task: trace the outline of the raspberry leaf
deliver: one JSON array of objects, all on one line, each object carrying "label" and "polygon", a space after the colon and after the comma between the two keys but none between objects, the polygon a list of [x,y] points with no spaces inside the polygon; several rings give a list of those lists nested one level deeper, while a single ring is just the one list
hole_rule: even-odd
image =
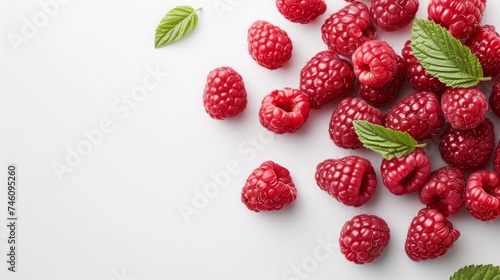
[{"label": "raspberry leaf", "polygon": [[197,12],[202,8],[195,9],[190,6],[177,6],[168,12],[161,21],[158,26],[156,30],[155,39],[155,49],[172,43],[184,37],[192,31],[196,26],[198,22],[198,17]]},{"label": "raspberry leaf", "polygon": [[396,157],[402,157],[412,152],[419,147],[425,147],[426,144],[420,144],[406,132],[403,132],[391,129],[365,121],[355,120],[353,123],[356,133],[365,147],[381,154],[386,159],[390,159]]},{"label": "raspberry leaf", "polygon": [[450,278],[450,280],[500,280],[500,267],[489,264],[490,265],[470,265],[463,267],[454,273]]},{"label": "raspberry leaf", "polygon": [[411,47],[415,56],[427,72],[439,79],[443,83],[450,87],[469,87],[477,85],[481,81],[491,80],[491,77],[483,77],[483,69],[477,57],[465,46],[457,39],[452,36],[447,30],[432,21],[415,17],[413,24],[411,38]]}]

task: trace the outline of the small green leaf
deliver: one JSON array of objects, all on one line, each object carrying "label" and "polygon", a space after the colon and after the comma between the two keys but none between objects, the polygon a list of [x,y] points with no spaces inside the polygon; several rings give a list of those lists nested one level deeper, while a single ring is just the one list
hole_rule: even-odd
[{"label": "small green leaf", "polygon": [[381,154],[386,159],[390,159],[394,157],[401,157],[413,152],[416,148],[423,147],[427,144],[420,144],[412,137],[408,133],[390,129],[379,125],[373,124],[367,121],[355,120],[353,123],[356,133],[365,147]]},{"label": "small green leaf", "polygon": [[461,268],[453,274],[450,278],[450,280],[500,280],[500,267],[489,264],[490,265],[469,265]]},{"label": "small green leaf", "polygon": [[481,81],[491,80],[491,77],[484,78],[482,67],[477,57],[465,46],[457,39],[452,36],[447,30],[432,21],[416,17],[413,23],[411,38],[411,47],[415,56],[427,72],[439,79],[443,83],[451,87],[469,87],[477,85]]},{"label": "small green leaf", "polygon": [[184,37],[192,31],[196,26],[198,22],[198,18],[197,11],[201,10],[201,8],[195,9],[190,6],[177,6],[168,12],[161,21],[158,26],[156,30],[155,39],[155,49],[172,43]]}]

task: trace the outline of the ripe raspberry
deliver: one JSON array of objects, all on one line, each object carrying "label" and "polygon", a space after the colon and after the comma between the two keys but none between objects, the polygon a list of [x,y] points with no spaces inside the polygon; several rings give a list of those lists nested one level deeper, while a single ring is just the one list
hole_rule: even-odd
[{"label": "ripe raspberry", "polygon": [[350,93],[353,87],[355,76],[351,65],[347,60],[341,59],[338,55],[331,51],[321,51],[311,58],[302,69],[300,75],[300,90],[308,95],[311,108],[318,109],[322,107],[325,104],[338,98],[343,97]]},{"label": "ripe raspberry", "polygon": [[493,151],[495,143],[494,124],[487,118],[475,128],[468,130],[464,130],[454,129],[450,127],[446,130],[440,138],[439,150],[444,161],[453,166],[463,169],[473,169],[481,167],[488,161]]},{"label": "ripe raspberry", "polygon": [[292,22],[300,23],[305,24],[310,22],[314,20],[321,15],[325,13],[327,7],[324,0],[276,0],[276,5],[279,11],[284,17]]},{"label": "ripe raspberry", "polygon": [[443,94],[441,101],[441,106],[446,120],[450,123],[453,128],[465,130],[474,128],[485,119],[488,108],[488,103],[485,95],[477,87],[463,88],[448,88]]},{"label": "ripe raspberry", "polygon": [[371,5],[370,14],[375,22],[382,30],[387,31],[393,31],[402,28],[406,26],[412,21],[416,14],[418,10],[419,6],[419,0],[403,0],[397,1],[391,0],[371,0]]},{"label": "ripe raspberry", "polygon": [[430,0],[428,7],[428,18],[434,21],[450,31],[449,32],[458,39],[465,38],[470,35],[479,24],[482,19],[486,1],[482,0]]},{"label": "ripe raspberry", "polygon": [[470,175],[466,185],[465,200],[465,204],[470,213],[473,217],[482,221],[492,221],[500,216],[500,175],[494,171],[480,170]]},{"label": "ripe raspberry", "polygon": [[494,83],[490,94],[489,101],[489,106],[494,114],[498,117],[500,118],[500,77],[498,77]]},{"label": "ripe raspberry", "polygon": [[431,208],[439,210],[444,216],[447,216],[455,214],[463,207],[463,198],[465,190],[465,176],[461,169],[454,167],[444,166],[432,172],[430,178],[420,190],[419,197],[421,202]]},{"label": "ripe raspberry", "polygon": [[340,232],[339,243],[341,251],[347,260],[359,264],[371,263],[381,256],[390,239],[390,230],[385,220],[375,215],[361,214],[355,216],[344,224]]},{"label": "ripe raspberry", "polygon": [[208,74],[203,96],[203,103],[206,111],[213,119],[225,119],[233,117],[239,114],[246,108],[247,102],[247,94],[245,89],[243,80],[240,74],[230,67],[220,67],[215,69],[214,69]]},{"label": "ripe raspberry", "polygon": [[268,22],[259,20],[254,22],[248,29],[248,50],[252,57],[258,64],[271,70],[274,70],[279,68],[289,61],[292,55],[293,46],[291,40],[286,32],[278,27]]},{"label": "ripe raspberry", "polygon": [[397,58],[397,64],[398,66],[397,71],[392,78],[388,83],[381,87],[375,87],[359,84],[359,88],[358,91],[361,97],[367,102],[374,107],[379,107],[388,103],[394,100],[397,96],[403,87],[404,83],[406,79],[406,66],[404,61],[399,55]]},{"label": "ripe raspberry", "polygon": [[384,117],[385,126],[392,129],[406,132],[418,141],[429,139],[440,132],[445,120],[437,96],[430,92],[415,92],[405,97],[389,110]]},{"label": "ripe raspberry", "polygon": [[242,202],[251,210],[256,212],[265,211],[270,211],[279,210],[291,204],[296,199],[297,191],[288,170],[272,161],[266,161],[253,171],[246,181],[241,193]]},{"label": "ripe raspberry", "polygon": [[317,165],[316,169],[315,178],[318,186],[342,203],[347,206],[359,207],[369,201],[376,191],[377,183],[377,178],[374,169],[369,161],[362,157],[353,155],[338,159],[327,159]]},{"label": "ripe raspberry", "polygon": [[416,57],[414,56],[413,51],[410,46],[411,42],[409,39],[405,44],[402,50],[402,56],[406,63],[407,67],[407,74],[408,80],[410,84],[415,90],[420,91],[429,91],[435,93],[439,98],[447,88],[445,84],[441,83],[438,79],[427,72],[425,70]]},{"label": "ripe raspberry", "polygon": [[376,34],[374,25],[371,20],[368,7],[365,4],[358,1],[354,1],[337,12],[332,14],[324,23],[321,28],[322,38],[324,42],[330,50],[347,57],[351,57],[354,51],[365,42],[375,38]]},{"label": "ripe raspberry", "polygon": [[305,122],[309,118],[310,106],[308,100],[307,95],[298,90],[286,87],[282,90],[274,90],[262,100],[261,106],[259,112],[260,123],[269,130],[279,134],[296,132]]},{"label": "ripe raspberry", "polygon": [[500,74],[500,35],[495,31],[495,27],[491,25],[484,25],[476,29],[471,36],[465,43],[478,58],[482,66],[483,70],[483,75],[486,77],[491,76],[495,76]]},{"label": "ripe raspberry", "polygon": [[362,147],[363,145],[355,131],[353,123],[354,120],[363,120],[375,124],[382,125],[383,116],[379,109],[372,107],[363,99],[349,97],[342,100],[338,105],[332,114],[329,126],[329,131],[330,137],[337,146],[346,149],[356,149]]},{"label": "ripe raspberry", "polygon": [[493,170],[498,173],[500,174],[500,142],[498,142],[497,146],[494,153],[493,164]]},{"label": "ripe raspberry", "polygon": [[388,83],[393,77],[397,71],[398,67],[397,62],[397,55],[391,46],[386,42],[378,40],[371,40],[364,43],[358,48],[355,51],[352,56],[352,60],[354,68],[355,75],[359,78],[359,82],[362,84],[374,87],[380,87]]},{"label": "ripe raspberry", "polygon": [[426,182],[429,178],[431,173],[431,164],[428,157],[422,148],[416,148],[414,151],[407,155],[399,158],[395,157],[389,160],[385,159],[382,160],[381,169],[381,175],[383,183],[388,189],[392,193],[396,195],[402,195],[412,193],[418,191]]},{"label": "ripe raspberry", "polygon": [[460,233],[458,230],[454,229],[452,223],[447,220],[437,209],[421,209],[412,221],[409,228],[405,244],[405,250],[409,258],[415,262],[432,259],[435,259],[444,255],[453,247],[453,243],[460,237]]}]

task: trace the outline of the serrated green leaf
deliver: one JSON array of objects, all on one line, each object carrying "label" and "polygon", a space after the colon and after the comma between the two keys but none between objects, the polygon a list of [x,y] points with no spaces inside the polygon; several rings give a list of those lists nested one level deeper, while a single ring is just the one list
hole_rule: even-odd
[{"label": "serrated green leaf", "polygon": [[177,6],[168,12],[161,21],[158,26],[156,30],[155,37],[155,49],[172,43],[184,37],[192,31],[193,31],[196,26],[198,22],[198,18],[197,11],[201,10],[201,8],[196,10],[190,6]]},{"label": "serrated green leaf", "polygon": [[489,80],[492,78],[484,78],[482,67],[477,57],[465,46],[457,39],[452,36],[447,30],[432,21],[416,17],[413,23],[410,45],[415,56],[427,72],[439,79],[443,83],[451,87],[469,87],[477,85],[480,81]]},{"label": "serrated green leaf", "polygon": [[390,129],[379,125],[373,124],[367,121],[355,120],[353,123],[356,134],[365,147],[381,154],[386,159],[390,159],[394,157],[401,157],[413,152],[416,148],[425,146],[426,144],[420,144],[412,137],[408,133]]},{"label": "serrated green leaf", "polygon": [[469,265],[461,268],[453,274],[450,278],[450,280],[496,280],[500,279],[500,267],[489,264],[490,265]]}]

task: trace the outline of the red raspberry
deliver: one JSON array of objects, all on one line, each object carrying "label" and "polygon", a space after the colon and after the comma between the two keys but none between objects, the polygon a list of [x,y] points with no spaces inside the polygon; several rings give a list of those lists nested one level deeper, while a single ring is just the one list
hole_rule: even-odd
[{"label": "red raspberry", "polygon": [[500,175],[494,171],[480,170],[470,175],[466,185],[465,202],[466,207],[474,218],[483,221],[492,221],[500,216]]},{"label": "red raspberry", "polygon": [[465,176],[461,169],[454,167],[444,166],[432,172],[430,178],[420,190],[419,197],[421,202],[431,208],[439,210],[444,216],[447,216],[455,214],[463,207],[463,198],[465,190]]},{"label": "red raspberry", "polygon": [[380,257],[390,240],[390,230],[385,220],[375,215],[361,214],[355,216],[344,224],[340,232],[339,243],[341,251],[347,260],[359,264],[371,263]]},{"label": "red raspberry", "polygon": [[460,237],[460,233],[458,230],[454,229],[452,223],[447,220],[442,213],[435,209],[421,209],[412,221],[409,228],[405,244],[405,251],[410,259],[417,262],[420,261],[438,258],[446,254],[448,250],[452,248],[455,241]]},{"label": "red raspberry", "polygon": [[327,159],[317,165],[316,169],[315,178],[318,186],[342,203],[347,206],[359,207],[369,201],[376,191],[377,183],[377,178],[374,169],[369,161],[362,157],[353,155],[338,159]]},{"label": "red raspberry", "polygon": [[483,76],[487,77],[490,76],[495,76],[500,74],[500,35],[495,31],[495,27],[491,25],[483,25],[485,26],[478,27],[471,36],[465,43],[478,58],[482,66],[483,70]]},{"label": "red raspberry", "polygon": [[493,170],[498,173],[500,174],[500,142],[498,142],[497,146],[494,153],[493,164]]},{"label": "red raspberry", "polygon": [[418,141],[429,139],[440,132],[445,121],[437,96],[430,92],[415,92],[405,97],[389,110],[384,117],[385,126],[392,129],[406,132]]},{"label": "red raspberry", "polygon": [[247,102],[247,94],[245,89],[243,80],[240,74],[230,67],[220,67],[215,69],[214,69],[208,74],[203,96],[203,103],[206,111],[213,119],[225,119],[233,117],[241,113],[246,108]]},{"label": "red raspberry", "polygon": [[318,109],[322,107],[325,104],[338,98],[346,96],[352,90],[355,78],[352,66],[347,60],[341,59],[338,55],[331,51],[321,51],[311,58],[302,69],[300,75],[300,89],[308,95],[311,108]]},{"label": "red raspberry", "polygon": [[371,20],[368,7],[365,4],[358,1],[354,1],[330,16],[324,23],[321,28],[322,38],[324,42],[330,50],[347,57],[350,57],[357,48],[365,42],[375,38],[376,34],[374,25]]},{"label": "red raspberry", "polygon": [[397,55],[391,46],[386,42],[378,40],[371,40],[364,43],[358,48],[355,51],[352,56],[352,60],[354,68],[355,75],[359,78],[359,82],[362,84],[374,87],[380,87],[388,83],[393,77],[398,70],[397,59]]},{"label": "red raspberry", "polygon": [[362,99],[349,97],[342,100],[335,109],[331,117],[329,128],[330,137],[338,147],[349,149],[356,149],[362,147],[363,145],[355,131],[353,123],[354,120],[363,120],[375,124],[382,125],[383,116],[379,109],[373,107],[363,100]]},{"label": "red raspberry", "polygon": [[394,100],[397,96],[403,87],[404,83],[406,79],[406,66],[404,61],[399,55],[397,58],[397,64],[398,66],[397,71],[390,81],[382,87],[375,87],[359,84],[358,92],[363,99],[371,105],[377,108],[390,102]]},{"label": "red raspberry", "polygon": [[307,95],[298,90],[286,87],[282,90],[274,90],[262,100],[261,106],[259,112],[260,123],[269,130],[279,134],[296,132],[305,122],[309,118],[310,106],[308,100]]},{"label": "red raspberry", "polygon": [[486,118],[486,113],[488,109],[488,103],[485,95],[481,92],[477,86],[473,87],[467,88],[450,88],[445,91],[441,99],[441,106],[446,120],[450,123],[453,128],[465,130],[474,128]]},{"label": "red raspberry", "polygon": [[453,166],[463,169],[473,169],[481,167],[488,161],[493,151],[495,143],[494,124],[487,118],[475,128],[468,130],[464,130],[454,129],[450,127],[446,130],[440,138],[439,150],[444,161]]},{"label": "red raspberry", "polygon": [[246,181],[241,193],[241,200],[249,209],[256,212],[265,211],[270,211],[279,210],[291,204],[296,199],[297,191],[290,175],[289,171],[285,168],[272,161],[266,161],[253,171]]},{"label": "red raspberry", "polygon": [[248,29],[248,50],[252,57],[258,64],[271,70],[274,70],[279,68],[289,61],[292,55],[293,46],[291,40],[286,32],[278,27],[268,22],[259,20],[254,22]]},{"label": "red raspberry", "polygon": [[434,93],[440,97],[447,88],[445,84],[441,83],[438,79],[427,72],[425,70],[416,57],[414,56],[413,51],[410,46],[411,42],[409,39],[405,44],[402,50],[402,56],[406,63],[407,67],[407,74],[408,80],[410,84],[415,90],[420,91],[429,91]]},{"label": "red raspberry", "polygon": [[276,0],[276,5],[279,11],[284,17],[292,22],[305,24],[310,22],[316,19],[321,15],[325,13],[327,7],[324,0]]},{"label": "red raspberry", "polygon": [[393,31],[402,28],[406,26],[412,21],[416,14],[418,10],[419,6],[419,0],[401,0],[397,1],[391,0],[371,0],[371,6],[370,13],[374,21],[382,30],[387,31]]},{"label": "red raspberry", "polygon": [[381,169],[381,175],[383,183],[388,189],[392,193],[396,195],[402,195],[418,191],[427,181],[429,179],[431,172],[431,164],[428,157],[422,148],[418,148],[409,154],[399,158],[395,157],[389,160],[385,159],[382,160]]},{"label": "red raspberry", "polygon": [[449,32],[458,39],[465,38],[472,33],[477,26],[478,26],[482,19],[486,1],[482,0],[430,0],[428,7],[428,18],[434,21],[450,31]]},{"label": "red raspberry", "polygon": [[491,110],[496,116],[500,118],[500,77],[498,77],[494,83],[490,94],[489,101],[489,106]]}]

